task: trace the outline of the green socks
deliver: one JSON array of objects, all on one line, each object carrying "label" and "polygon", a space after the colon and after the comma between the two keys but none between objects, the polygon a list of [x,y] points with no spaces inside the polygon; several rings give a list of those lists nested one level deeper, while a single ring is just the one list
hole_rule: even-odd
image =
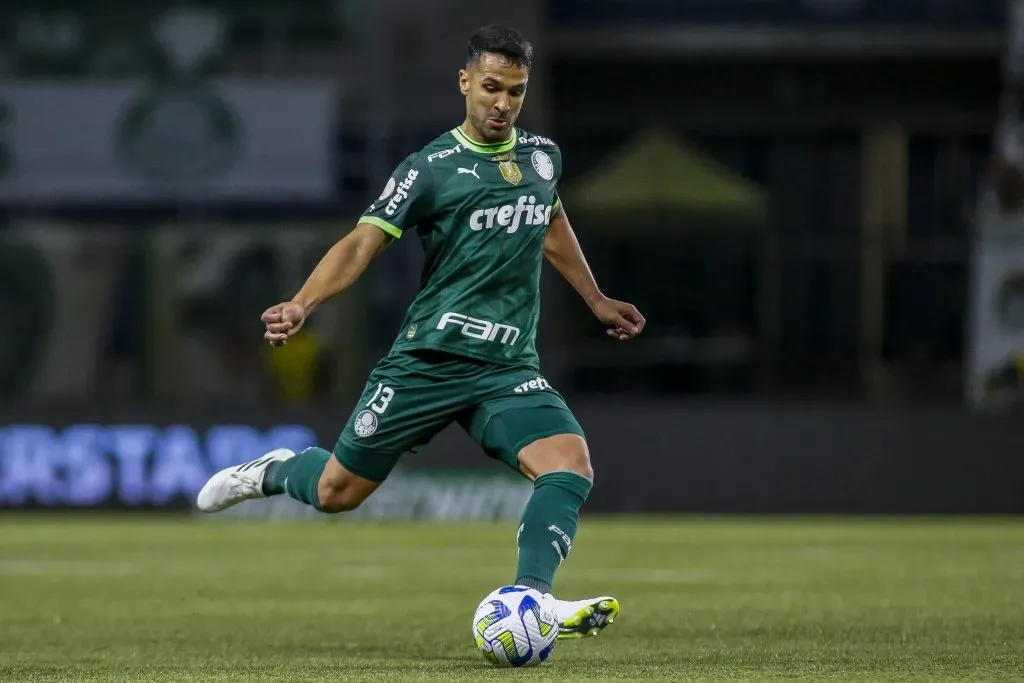
[{"label": "green socks", "polygon": [[[569,555],[573,539],[577,531],[580,507],[589,495],[592,485],[588,479],[574,472],[558,471],[538,476],[534,482],[534,491],[524,511],[517,538],[519,558],[515,583],[537,589],[543,593],[550,592],[555,573],[563,560]],[[333,456],[325,449],[314,447],[304,450],[288,460],[272,463],[267,469],[263,484],[263,492],[268,495],[286,494],[322,511],[317,491],[320,478],[329,459]]]},{"label": "green socks", "polygon": [[578,524],[580,507],[586,499],[592,487],[592,481],[574,472],[557,471],[538,476],[534,482],[534,491],[524,511],[517,539],[519,555],[516,584],[533,588],[543,593],[550,593],[555,573],[563,560],[569,555]]},{"label": "green socks", "polygon": [[271,495],[286,493],[295,499],[310,505],[322,511],[317,492],[319,480],[331,455],[327,450],[316,447],[303,450],[295,456],[284,461],[272,463],[267,469],[262,487],[264,494]]}]

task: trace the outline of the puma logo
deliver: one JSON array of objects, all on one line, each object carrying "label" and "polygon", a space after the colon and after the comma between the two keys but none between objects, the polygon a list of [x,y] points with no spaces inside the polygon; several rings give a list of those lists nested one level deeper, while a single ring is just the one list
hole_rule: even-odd
[{"label": "puma logo", "polygon": [[472,175],[478,179],[480,179],[476,171],[478,164],[474,164],[473,168],[471,169],[460,167],[457,168],[457,174],[468,174]]}]

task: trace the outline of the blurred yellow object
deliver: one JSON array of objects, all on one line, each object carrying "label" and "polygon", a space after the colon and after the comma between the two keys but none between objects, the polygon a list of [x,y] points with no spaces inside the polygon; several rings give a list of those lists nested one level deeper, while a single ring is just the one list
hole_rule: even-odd
[{"label": "blurred yellow object", "polygon": [[1018,377],[1024,378],[1024,349],[1015,353],[1013,357],[1014,363]]},{"label": "blurred yellow object", "polygon": [[316,333],[303,329],[288,340],[286,344],[280,347],[268,348],[267,363],[279,398],[286,403],[308,403],[314,398],[316,391],[317,373],[321,354],[324,348],[321,339]]}]

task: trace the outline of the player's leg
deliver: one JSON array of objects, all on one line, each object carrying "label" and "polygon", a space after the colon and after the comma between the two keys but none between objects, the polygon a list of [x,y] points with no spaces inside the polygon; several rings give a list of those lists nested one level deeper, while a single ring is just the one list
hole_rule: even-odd
[{"label": "player's leg", "polygon": [[[578,526],[580,508],[588,496],[593,483],[593,475],[588,446],[583,436],[569,432],[535,440],[518,451],[517,461],[520,471],[534,482],[534,492],[524,512],[517,541],[519,551],[516,584],[536,586],[540,591],[553,582],[554,574],[569,554]],[[595,636],[614,621],[620,610],[619,602],[613,596],[600,596],[579,600],[553,600],[559,623],[559,639]],[[579,428],[571,414],[561,417],[566,423],[566,429]],[[544,408],[524,409],[524,417],[529,417],[530,413]],[[546,525],[548,520],[556,520],[562,523]],[[527,529],[533,530],[526,539]],[[552,550],[558,557],[552,558]]]},{"label": "player's leg", "polygon": [[[580,510],[592,488],[593,475],[585,440],[577,434],[565,433],[535,440],[518,451],[519,468],[533,483],[534,491],[524,510],[517,536],[519,555],[516,583],[533,587],[544,593],[550,593],[556,571],[569,555],[578,527]],[[544,413],[558,409],[545,407],[513,411],[505,417],[520,420],[546,419]],[[504,421],[500,415],[494,419]],[[560,419],[556,414],[552,419]]]},{"label": "player's leg", "polygon": [[371,373],[363,394],[352,413],[332,452],[316,447],[304,450],[297,454],[287,449],[278,449],[250,462],[222,470],[213,476],[198,494],[197,505],[202,511],[215,512],[249,499],[286,494],[327,514],[355,509],[380,486],[404,453],[425,443],[449,422],[454,408],[447,410],[437,405],[437,394],[444,394],[444,388],[424,373],[403,373],[386,360]]},{"label": "player's leg", "polygon": [[[510,401],[507,397],[484,403],[477,410],[467,429],[487,453],[520,472],[533,482],[534,490],[523,513],[517,536],[519,558],[515,582],[550,594],[555,574],[563,561],[569,556],[578,526],[580,509],[591,491],[594,476],[589,451],[582,428],[557,393],[516,397]],[[554,601],[560,624],[560,638],[594,635],[612,622],[619,611],[618,602],[608,595],[579,601]]]},{"label": "player's leg", "polygon": [[375,478],[364,477],[343,464],[353,459],[366,458],[361,454],[353,454],[349,448],[339,442],[333,453],[318,447],[308,448],[298,453],[285,449],[275,450],[258,459],[222,470],[214,475],[204,486],[197,497],[197,508],[206,512],[220,511],[243,501],[288,493],[291,497],[326,513],[337,513],[355,509],[377,489],[402,454],[390,452],[369,455],[376,464],[371,469]]},{"label": "player's leg", "polygon": [[381,407],[379,398],[373,399],[374,389],[369,387],[348,422],[332,453],[320,447],[312,447],[296,453],[287,449],[278,449],[250,462],[222,470],[214,475],[199,492],[196,505],[201,511],[216,512],[246,500],[284,494],[326,513],[336,513],[355,509],[380,486],[403,453],[408,433],[403,433],[396,421],[391,421],[392,428],[379,435],[379,443],[361,449],[344,440],[344,434],[351,431],[370,436],[377,430],[380,416],[364,406],[371,404]]},{"label": "player's leg", "polygon": [[[354,510],[375,491],[386,477],[386,472],[377,480],[358,475],[342,463],[342,458],[349,460],[347,449],[340,444],[333,454],[321,448],[306,449],[288,460],[272,464],[268,469],[262,489],[265,495],[274,495],[284,493],[323,512],[334,513]],[[389,471],[398,458],[393,456],[384,458],[389,464]]]}]

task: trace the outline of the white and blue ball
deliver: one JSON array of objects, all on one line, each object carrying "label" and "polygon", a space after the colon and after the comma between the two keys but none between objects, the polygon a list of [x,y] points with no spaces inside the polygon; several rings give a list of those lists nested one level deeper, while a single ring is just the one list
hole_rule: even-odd
[{"label": "white and blue ball", "polygon": [[473,620],[473,634],[477,647],[490,662],[501,667],[514,667],[535,666],[546,660],[554,649],[558,633],[558,622],[552,607],[537,590],[523,586],[512,585],[499,588],[484,598],[477,608]]}]

